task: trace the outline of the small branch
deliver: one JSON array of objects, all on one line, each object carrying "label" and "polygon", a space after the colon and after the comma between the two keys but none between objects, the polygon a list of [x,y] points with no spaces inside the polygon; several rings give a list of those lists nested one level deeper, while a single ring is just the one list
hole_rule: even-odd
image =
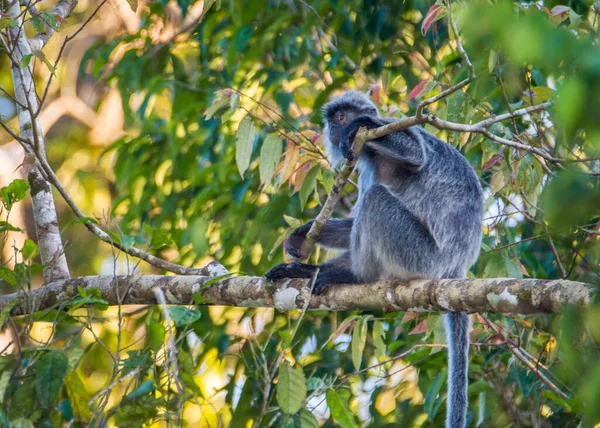
[{"label": "small branch", "polygon": [[462,44],[456,23],[452,16],[452,5],[450,0],[447,1],[448,19],[451,27],[454,34],[457,45],[458,50],[467,68],[469,75],[469,77],[474,78],[475,76],[474,68]]},{"label": "small branch", "polygon": [[556,394],[564,400],[568,400],[569,396],[562,391],[539,369],[538,365],[528,358],[524,350],[514,342],[506,338],[504,334],[500,330],[493,322],[486,317],[483,317],[487,324],[493,332],[501,337],[505,338],[505,343],[512,354],[520,361],[524,364],[545,384]]},{"label": "small branch", "polygon": [[150,264],[156,267],[164,270],[182,275],[195,275],[218,276],[225,274],[228,272],[221,264],[213,261],[206,266],[201,268],[192,268],[172,263],[152,255],[135,247],[126,247],[120,243],[114,241],[109,234],[99,227],[87,216],[83,212],[68,193],[44,157],[41,156],[34,150],[37,160],[46,174],[50,182],[58,191],[76,216],[84,220],[84,225],[100,239],[127,254],[145,261]]},{"label": "small branch", "polygon": [[[56,32],[44,21],[46,29],[45,33],[37,34],[29,40],[29,45],[33,51],[41,50],[46,44],[50,38]],[[76,6],[77,6],[78,0],[59,0],[58,5],[53,9],[52,15],[56,15],[60,17],[58,20],[61,21],[65,20],[71,13]]]},{"label": "small branch", "polygon": [[474,76],[470,76],[457,84],[428,99],[424,100],[417,105],[416,114],[417,117],[421,117],[423,108],[444,98],[461,89],[471,83],[475,78]]},{"label": "small branch", "polygon": [[[56,281],[33,291],[0,295],[0,311],[13,300],[18,298],[19,302],[10,313],[14,316],[21,316],[37,311],[64,307],[66,302],[78,295],[78,286],[87,289],[97,289],[109,305],[128,304],[156,305],[155,287],[159,288],[169,297],[168,304],[193,304],[195,292],[201,297],[203,304],[245,307],[262,307],[275,308],[281,311],[298,310],[314,310],[343,311],[350,310],[386,312],[410,311],[414,312],[445,311],[527,314],[560,312],[565,306],[587,307],[597,292],[597,287],[579,282],[564,280],[518,279],[454,279],[399,281],[379,281],[374,283],[342,285],[330,288],[323,295],[315,296],[310,294],[310,280],[296,279],[271,283],[260,277],[231,277],[206,285],[210,278],[206,276],[176,276],[146,275],[112,276],[89,276]],[[119,296],[116,289],[116,284],[129,291],[126,296]]]},{"label": "small branch", "polygon": [[168,339],[168,347],[169,351],[166,359],[171,370],[179,394],[183,394],[184,390],[181,385],[178,375],[179,372],[177,360],[177,350],[175,342],[175,337],[172,326],[172,320],[169,313],[164,292],[160,287],[154,287],[153,292],[157,301],[160,305],[166,323],[169,336]]},{"label": "small branch", "polygon": [[[82,31],[98,12],[101,7],[105,4],[107,0],[100,1],[100,3],[92,13],[80,26],[74,33],[69,36],[66,36],[60,48],[54,64],[54,69],[56,69],[61,58],[64,52],[64,50],[68,42],[72,40]],[[44,105],[51,84],[55,73],[49,73],[47,84],[46,84],[43,95],[41,99],[39,107],[34,116],[36,117],[40,114],[41,110]],[[74,0],[75,6],[76,6],[78,0]]]}]

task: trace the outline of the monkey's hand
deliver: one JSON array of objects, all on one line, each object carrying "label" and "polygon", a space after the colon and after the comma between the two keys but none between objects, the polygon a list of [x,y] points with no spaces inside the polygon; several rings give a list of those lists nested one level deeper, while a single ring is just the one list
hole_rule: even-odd
[{"label": "monkey's hand", "polygon": [[285,246],[286,251],[292,258],[296,259],[300,259],[304,258],[301,252],[302,244],[303,244],[310,229],[313,223],[312,219],[311,221],[304,225],[294,230],[287,240]]},{"label": "monkey's hand", "polygon": [[311,265],[295,262],[287,264],[281,264],[273,267],[265,274],[265,278],[270,281],[275,281],[286,278],[302,278],[307,279],[313,277],[318,267]]},{"label": "monkey's hand", "polygon": [[359,116],[353,120],[341,131],[340,142],[340,149],[343,155],[348,161],[352,161],[354,159],[353,144],[358,130],[362,127],[369,129],[377,128],[385,124],[376,117],[366,116]]}]

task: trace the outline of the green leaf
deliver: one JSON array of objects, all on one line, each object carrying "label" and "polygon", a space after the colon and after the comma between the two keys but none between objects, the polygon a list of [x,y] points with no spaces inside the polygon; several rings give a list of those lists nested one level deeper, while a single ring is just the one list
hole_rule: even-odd
[{"label": "green leaf", "polygon": [[310,391],[318,389],[325,389],[326,387],[325,381],[323,379],[316,377],[312,377],[307,380],[307,390]]},{"label": "green leaf", "polygon": [[179,327],[191,324],[200,319],[201,313],[195,309],[191,309],[181,306],[170,306],[169,309],[169,313],[173,321],[177,327]]},{"label": "green leaf", "polygon": [[301,428],[318,428],[318,422],[315,416],[311,412],[306,409],[301,409],[298,416],[298,423],[293,426]]},{"label": "green leaf", "polygon": [[360,369],[368,331],[367,317],[360,317],[355,323],[352,336],[351,349],[353,365],[357,371]]},{"label": "green leaf", "polygon": [[22,68],[27,68],[31,62],[31,57],[34,55],[30,54],[26,54],[28,55],[23,55],[23,58],[21,58],[21,64],[18,66]]},{"label": "green leaf", "polygon": [[44,63],[48,69],[52,74],[55,74],[56,70],[54,67],[47,58],[44,53],[40,50],[36,50],[32,52],[35,57],[36,57]]},{"label": "green leaf", "polygon": [[57,20],[56,15],[51,14],[47,12],[43,11],[41,14],[46,24],[51,27],[54,31],[58,31],[60,27],[60,22]]},{"label": "green leaf", "polygon": [[52,350],[43,354],[35,364],[35,386],[38,398],[41,405],[44,409],[50,409],[58,399],[68,370],[68,358],[62,351]]},{"label": "green leaf", "polygon": [[20,297],[19,299],[18,297],[11,300],[4,306],[0,312],[0,330],[1,332],[6,322],[10,317],[10,314],[12,310],[16,305],[20,303]]},{"label": "green leaf", "polygon": [[4,232],[15,231],[20,232],[24,232],[24,230],[14,226],[9,223],[5,221],[0,221],[0,233]]},{"label": "green leaf", "polygon": [[443,383],[444,378],[446,374],[439,374],[436,378],[432,384],[425,398],[424,409],[427,414],[430,421],[433,421],[441,403],[438,399],[439,392]]},{"label": "green leaf", "polygon": [[89,403],[90,397],[81,379],[75,370],[70,370],[66,377],[65,383],[67,396],[69,397],[71,407],[76,420],[83,423],[88,423],[90,420],[92,415]]},{"label": "green leaf", "polygon": [[165,337],[165,328],[162,323],[154,322],[149,322],[146,326],[146,331],[145,342],[147,347],[152,350],[156,351],[162,347],[164,343]]},{"label": "green leaf", "polygon": [[212,119],[217,111],[229,105],[230,105],[230,100],[228,97],[222,96],[221,98],[217,100],[205,111],[204,115],[206,120],[208,120]]},{"label": "green leaf", "polygon": [[171,237],[171,233],[167,230],[159,228],[155,229],[145,224],[144,226],[144,230],[150,237],[150,248],[160,248],[166,245],[172,245],[173,241]]},{"label": "green leaf", "polygon": [[29,188],[29,184],[24,180],[20,179],[16,179],[7,186],[0,189],[0,198],[8,211],[12,209],[13,204],[24,199]]},{"label": "green leaf", "polygon": [[293,228],[297,228],[303,225],[302,221],[300,221],[300,220],[290,216],[284,214],[284,219],[289,226]]},{"label": "green leaf", "polygon": [[329,389],[326,394],[327,403],[330,409],[332,418],[335,422],[343,428],[358,428],[358,426],[351,411],[350,410],[346,402],[343,401],[338,393],[334,389]]},{"label": "green leaf", "polygon": [[287,414],[296,414],[301,408],[303,403],[306,398],[306,383],[303,371],[300,367],[292,368],[287,362],[279,367],[279,380],[276,393],[277,401],[282,411]]},{"label": "green leaf", "polygon": [[4,402],[5,394],[8,387],[9,386],[12,375],[12,371],[10,370],[4,370],[0,375],[0,404],[1,406]]},{"label": "green leaf", "polygon": [[46,26],[41,16],[39,15],[38,15],[31,18],[31,22],[37,34],[45,34],[46,32]]},{"label": "green leaf", "polygon": [[4,17],[0,18],[0,30],[4,30],[4,29],[9,27],[14,28],[16,24],[12,19],[11,17]]},{"label": "green leaf", "polygon": [[16,274],[6,266],[0,266],[0,278],[2,279],[11,285],[16,286],[18,283],[18,279]]},{"label": "green leaf", "polygon": [[[232,276],[236,274],[236,272],[231,272],[215,277],[214,277],[208,280],[202,284],[202,289],[207,288],[212,285],[221,281],[222,280]],[[200,304],[196,302],[196,295],[197,293],[198,292],[194,293],[194,299],[196,304]],[[198,297],[202,297],[199,294]]]},{"label": "green leaf", "polygon": [[304,209],[306,202],[312,193],[315,188],[317,177],[321,169],[319,165],[313,167],[306,176],[302,184],[301,190],[300,190],[299,194],[301,209]]},{"label": "green leaf", "polygon": [[253,121],[250,116],[246,116],[241,122],[236,133],[236,162],[242,179],[245,172],[249,166],[254,142],[255,136],[255,129]]},{"label": "green leaf", "polygon": [[265,140],[261,148],[259,170],[260,168],[260,179],[262,184],[270,182],[274,174],[276,168],[279,162],[283,150],[282,145],[282,141],[279,135],[275,134],[270,134]]},{"label": "green leaf", "polygon": [[380,357],[385,355],[386,351],[385,336],[385,332],[383,324],[381,321],[375,321],[373,325],[372,337],[375,350],[375,357]]},{"label": "green leaf", "polygon": [[155,386],[152,380],[147,380],[141,384],[134,390],[130,393],[125,396],[124,398],[126,399],[130,399],[146,395],[150,392],[155,390]]},{"label": "green leaf", "polygon": [[22,250],[22,252],[24,259],[28,260],[38,255],[39,253],[39,249],[37,245],[30,239],[27,239],[24,244]]}]

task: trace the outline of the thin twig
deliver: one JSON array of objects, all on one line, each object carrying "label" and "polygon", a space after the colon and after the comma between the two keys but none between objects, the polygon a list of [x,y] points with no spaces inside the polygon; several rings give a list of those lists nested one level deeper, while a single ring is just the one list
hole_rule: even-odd
[{"label": "thin twig", "polygon": [[523,363],[545,384],[556,394],[565,400],[569,400],[569,396],[561,390],[539,369],[538,365],[530,360],[519,346],[505,336],[495,324],[495,323],[485,316],[481,315],[490,329],[496,334],[505,339],[507,348],[517,359]]},{"label": "thin twig", "polygon": [[169,313],[164,292],[156,286],[153,291],[160,306],[166,323],[169,336],[168,340],[169,356],[167,359],[169,365],[179,393],[182,394],[184,390],[178,375],[179,373],[177,358],[177,349],[175,344],[173,328],[172,327],[172,320]]}]

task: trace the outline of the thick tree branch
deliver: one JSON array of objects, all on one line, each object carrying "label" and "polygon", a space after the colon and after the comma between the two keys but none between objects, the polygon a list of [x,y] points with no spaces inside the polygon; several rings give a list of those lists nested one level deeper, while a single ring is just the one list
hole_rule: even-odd
[{"label": "thick tree branch", "polygon": [[[354,310],[394,312],[399,311],[454,311],[526,314],[559,312],[565,305],[587,306],[597,291],[597,287],[578,282],[563,280],[517,279],[463,279],[417,280],[406,283],[398,281],[380,281],[372,284],[352,285],[342,285],[329,289],[324,295],[311,297],[309,280],[294,279],[270,283],[259,277],[231,277],[206,285],[210,278],[205,276],[184,276],[136,275],[130,276],[89,276],[58,281],[27,293],[16,293],[0,296],[0,311],[16,298],[20,299],[10,313],[15,316],[28,314],[34,311],[64,308],[68,300],[78,295],[78,287],[98,289],[110,305],[125,304],[157,304],[154,288],[163,289],[169,304],[194,304],[194,294],[200,297],[201,304],[246,307],[269,307],[284,311],[298,309],[327,310],[331,311]],[[117,282],[121,290],[128,290],[126,296],[120,300],[117,291]]]},{"label": "thick tree branch", "polygon": [[[44,140],[39,121],[34,115],[38,108],[38,103],[31,63],[25,67],[20,67],[24,56],[32,54],[32,49],[25,35],[23,27],[23,17],[18,1],[13,1],[9,6],[7,12],[17,26],[8,29],[9,43],[12,51],[11,58],[11,66],[20,130],[20,142],[28,141],[44,159],[45,157]],[[44,265],[44,277],[46,282],[69,277],[69,271],[59,230],[56,210],[51,189],[38,167],[34,167],[28,174],[28,179],[31,189],[32,205],[41,260]]]}]

